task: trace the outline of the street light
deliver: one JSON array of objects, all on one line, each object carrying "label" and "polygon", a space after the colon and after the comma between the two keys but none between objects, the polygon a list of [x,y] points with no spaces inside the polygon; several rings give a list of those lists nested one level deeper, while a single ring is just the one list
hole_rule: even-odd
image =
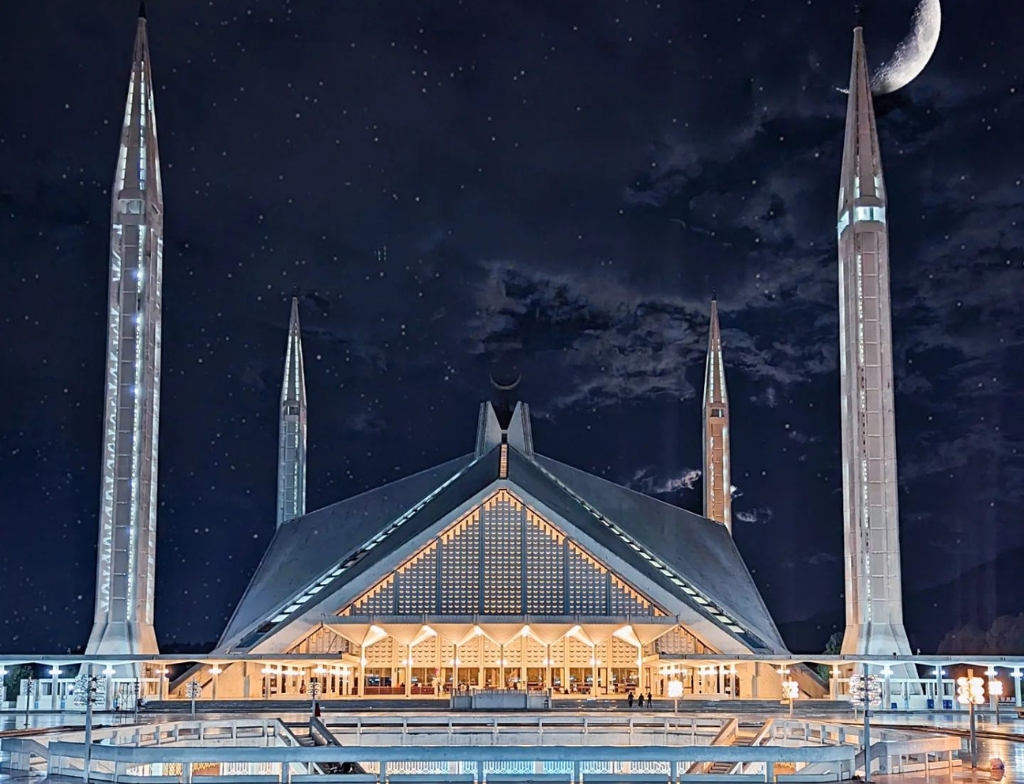
[{"label": "street light", "polygon": [[311,715],[315,717],[317,714],[317,700],[320,694],[321,686],[319,679],[314,678],[310,680],[309,686],[309,690],[311,701]]},{"label": "street light", "polygon": [[788,679],[783,681],[782,686],[782,692],[783,698],[789,702],[789,716],[793,718],[794,704],[795,700],[799,697],[799,684],[794,680]]},{"label": "street light", "polygon": [[851,698],[855,701],[860,701],[864,709],[864,722],[863,739],[865,782],[870,782],[871,768],[870,724],[871,708],[880,706],[882,701],[882,687],[878,677],[868,674],[868,663],[863,664],[864,673],[862,676],[852,675],[849,682]]},{"label": "street light", "polygon": [[211,695],[211,699],[215,701],[217,698],[217,693],[218,675],[222,673],[223,670],[216,664],[214,664],[209,671],[212,677]]},{"label": "street light", "polygon": [[186,695],[191,701],[191,714],[192,718],[195,718],[195,701],[202,693],[202,687],[194,677],[187,685],[186,690]]},{"label": "street light", "polygon": [[1003,694],[1003,683],[997,679],[997,672],[994,667],[989,667],[986,673],[989,679],[987,684],[990,701],[990,707],[995,716],[995,724],[1000,725],[999,701]]},{"label": "street light", "polygon": [[28,728],[29,724],[29,712],[30,710],[32,697],[35,685],[35,679],[31,676],[27,679],[26,686],[26,698],[25,721],[25,728]]},{"label": "street light", "polygon": [[668,686],[668,696],[674,700],[674,713],[678,715],[678,702],[683,693],[683,682],[674,679],[669,681]]},{"label": "street light", "polygon": [[92,664],[87,664],[84,672],[77,678],[74,688],[73,697],[76,704],[85,707],[85,729],[83,767],[83,783],[88,784],[90,775],[92,738],[93,704],[105,699],[105,683],[96,676],[92,675]]},{"label": "street light", "polygon": [[962,676],[957,679],[957,699],[960,704],[966,704],[969,709],[970,745],[972,768],[976,768],[978,751],[976,732],[976,726],[975,705],[984,704],[984,682],[982,678],[973,676],[973,669],[968,669],[966,677]]}]

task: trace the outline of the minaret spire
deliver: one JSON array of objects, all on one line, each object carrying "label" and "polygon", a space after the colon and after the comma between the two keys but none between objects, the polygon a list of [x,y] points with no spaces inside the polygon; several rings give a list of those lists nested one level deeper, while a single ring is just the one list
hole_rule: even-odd
[{"label": "minaret spire", "polygon": [[288,520],[305,514],[306,478],[306,433],[307,423],[306,396],[298,304],[298,298],[292,298],[284,374],[280,402],[279,461],[278,470],[277,519],[278,527]]},{"label": "minaret spire", "polygon": [[903,623],[898,506],[886,196],[862,28],[855,28],[837,223],[839,270],[841,403],[844,509],[846,628],[842,649],[843,654],[911,654]]},{"label": "minaret spire", "polygon": [[704,396],[704,468],[704,516],[721,523],[732,533],[729,422],[729,408],[718,314],[717,300],[712,298]]},{"label": "minaret spire", "polygon": [[92,654],[156,654],[158,650],[153,624],[158,470],[157,466],[160,382],[163,208],[152,82],[145,16],[139,16],[133,61],[112,196],[103,464],[94,626],[85,652]]}]

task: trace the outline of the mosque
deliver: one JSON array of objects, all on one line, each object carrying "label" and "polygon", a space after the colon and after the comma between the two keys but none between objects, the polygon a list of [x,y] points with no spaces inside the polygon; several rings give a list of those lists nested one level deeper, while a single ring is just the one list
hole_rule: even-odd
[{"label": "mosque", "polygon": [[[205,698],[256,698],[308,694],[338,697],[445,695],[463,689],[551,690],[555,694],[666,693],[666,678],[683,681],[684,693],[779,698],[783,674],[757,658],[789,653],[732,538],[729,423],[730,413],[717,305],[712,301],[704,394],[704,514],[699,516],[544,456],[535,449],[529,405],[506,392],[479,408],[474,449],[461,457],[322,509],[306,513],[306,396],[298,306],[293,300],[281,397],[276,533],[211,656],[221,664],[193,670],[169,686],[173,695],[198,681]],[[158,654],[153,618],[163,206],[145,12],[140,15],[113,196],[106,408],[96,619],[87,654],[138,656]],[[848,643],[856,654],[907,653],[900,598],[885,200],[863,40],[856,29],[839,216]],[[792,676],[807,695],[820,696],[827,687],[808,670]],[[702,655],[735,657],[730,665],[679,666]]]}]

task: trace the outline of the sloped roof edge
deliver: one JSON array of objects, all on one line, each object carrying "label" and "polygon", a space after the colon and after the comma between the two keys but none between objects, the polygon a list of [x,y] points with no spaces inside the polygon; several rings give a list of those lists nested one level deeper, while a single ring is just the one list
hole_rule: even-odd
[{"label": "sloped roof edge", "polygon": [[416,506],[445,483],[453,479],[476,461],[473,455],[466,455],[288,521],[278,529],[253,575],[217,645],[218,650],[235,641],[252,627],[270,618],[310,585],[320,579],[338,562]]},{"label": "sloped roof edge", "polygon": [[[725,527],[713,521],[538,454],[532,462],[515,454],[522,463],[534,466],[563,487],[571,498],[583,508],[590,507],[615,525],[649,553],[655,555],[699,592],[752,632],[769,649],[784,653],[787,649],[738,549]],[[517,470],[524,470],[510,458],[510,477],[515,481]],[[624,542],[619,542],[620,548],[630,549]]]}]

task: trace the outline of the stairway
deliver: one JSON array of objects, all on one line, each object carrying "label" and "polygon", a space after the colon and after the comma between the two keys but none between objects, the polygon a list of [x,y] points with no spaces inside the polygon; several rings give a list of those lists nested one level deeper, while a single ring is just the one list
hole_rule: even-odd
[{"label": "stairway", "polygon": [[[729,745],[734,747],[739,746],[744,746],[748,747],[752,745],[757,735],[762,728],[762,724],[740,724],[737,733],[733,738]],[[741,763],[731,762],[720,762],[713,763],[703,771],[705,773],[725,775],[735,773],[739,767]]]}]

